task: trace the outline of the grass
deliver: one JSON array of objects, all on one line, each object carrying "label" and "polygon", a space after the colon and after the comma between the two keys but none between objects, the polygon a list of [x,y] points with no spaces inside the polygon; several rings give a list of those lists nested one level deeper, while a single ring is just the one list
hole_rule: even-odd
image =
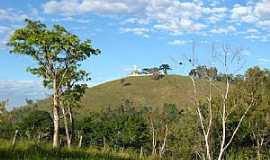
[{"label": "grass", "polygon": [[[112,107],[117,106],[127,99],[134,103],[135,106],[151,106],[156,108],[160,108],[166,103],[176,104],[179,108],[183,109],[187,109],[190,104],[192,103],[193,89],[192,83],[189,77],[183,76],[174,75],[170,75],[163,78],[159,80],[153,80],[150,76],[134,77],[129,77],[117,80],[112,81],[87,89],[86,93],[82,100],[82,106],[75,110],[81,113],[86,113],[94,111],[99,111],[109,106]],[[198,87],[199,95],[203,97],[207,96],[209,92],[209,83],[205,80],[199,80]],[[46,100],[43,100],[38,103],[40,108],[44,110],[51,110],[50,101]],[[221,86],[221,83],[217,82],[217,86]]]},{"label": "grass", "polygon": [[[92,147],[88,148],[73,148],[69,149],[64,147],[57,149],[52,149],[51,144],[45,143],[40,143],[38,144],[32,141],[21,140],[17,143],[15,148],[12,150],[10,143],[10,141],[0,139],[0,160],[59,160],[156,160],[160,158],[144,157],[140,159],[138,154],[131,150],[127,150],[119,151],[108,149],[104,150],[99,148]],[[243,160],[256,159],[256,155],[255,150],[248,148],[243,150],[237,151],[229,151],[229,153],[225,155],[225,159],[230,160]],[[262,159],[269,159],[269,150],[266,154],[262,154]],[[164,158],[164,160],[168,160],[172,158],[167,158]]]},{"label": "grass", "polygon": [[134,160],[139,159],[138,155],[135,153],[131,151],[126,151],[120,152],[109,150],[103,151],[102,149],[94,148],[76,148],[68,149],[63,147],[59,149],[52,149],[51,144],[41,143],[38,144],[34,142],[22,140],[17,143],[15,148],[13,149],[12,149],[9,141],[5,140],[0,140],[0,159],[7,160],[5,159],[12,160],[18,159],[23,160],[60,160],[58,159],[65,160]]}]

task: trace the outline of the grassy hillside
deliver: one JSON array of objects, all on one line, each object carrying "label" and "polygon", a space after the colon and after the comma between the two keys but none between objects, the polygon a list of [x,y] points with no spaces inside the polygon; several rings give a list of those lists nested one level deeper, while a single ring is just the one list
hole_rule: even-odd
[{"label": "grassy hillside", "polygon": [[[171,103],[175,104],[179,107],[187,108],[192,102],[193,90],[192,83],[189,77],[175,75],[171,75],[163,78],[159,80],[154,80],[150,77],[145,76],[143,77],[129,77],[118,80],[111,81],[91,88],[87,89],[86,93],[82,100],[82,106],[77,110],[80,112],[98,111],[104,109],[102,108],[110,106],[112,107],[117,106],[127,99],[133,102],[137,106],[150,106],[154,108],[158,108],[162,107],[166,103]],[[198,80],[198,85],[199,95],[203,97],[207,96],[209,92],[209,83],[205,80]],[[43,100],[39,102],[39,107],[43,109],[47,109],[50,104],[49,100]],[[218,86],[222,86],[219,82]]]}]

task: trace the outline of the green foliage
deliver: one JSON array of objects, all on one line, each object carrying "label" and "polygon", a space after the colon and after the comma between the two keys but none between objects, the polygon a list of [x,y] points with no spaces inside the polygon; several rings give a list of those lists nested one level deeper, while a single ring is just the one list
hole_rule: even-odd
[{"label": "green foliage", "polygon": [[75,69],[79,66],[79,62],[84,60],[91,55],[95,55],[100,53],[100,50],[92,48],[91,41],[87,40],[82,42],[80,41],[79,37],[69,32],[63,27],[59,25],[53,25],[52,29],[48,29],[48,27],[44,24],[39,21],[32,21],[26,18],[26,26],[22,28],[16,30],[11,36],[8,44],[11,48],[11,53],[26,55],[31,56],[33,60],[37,62],[38,66],[33,68],[28,68],[28,71],[43,78],[45,86],[50,86],[51,81],[55,78],[55,76],[61,77],[66,74]]},{"label": "green foliage", "polygon": [[[76,84],[77,82],[89,80],[88,73],[83,70],[79,70],[80,62],[86,59],[92,55],[96,55],[100,53],[100,49],[94,49],[91,44],[90,40],[81,41],[78,36],[73,34],[69,32],[63,27],[59,25],[55,25],[50,29],[44,24],[39,21],[33,21],[26,19],[26,26],[22,28],[16,30],[11,36],[8,44],[11,48],[11,53],[31,56],[33,60],[37,62],[38,66],[26,69],[33,74],[39,76],[43,78],[43,82],[45,87],[53,88],[55,93],[65,92],[64,99],[68,99],[73,102],[78,100],[82,95],[86,86],[82,84]],[[51,83],[56,83],[56,86],[55,86]]]},{"label": "green foliage", "polygon": [[86,86],[78,83],[78,82],[90,79],[87,72],[79,69],[81,65],[80,63],[92,55],[96,55],[100,53],[100,49],[94,49],[91,44],[90,40],[81,41],[78,36],[69,32],[63,27],[59,25],[55,25],[50,29],[39,21],[34,21],[27,19],[25,21],[25,27],[15,30],[10,37],[8,44],[11,48],[10,53],[30,56],[37,63],[36,67],[29,67],[27,70],[33,74],[42,78],[44,86],[53,89],[53,96],[54,100],[53,102],[54,134],[54,138],[53,142],[54,147],[57,147],[59,143],[59,113],[60,105],[67,105],[69,107],[77,105],[77,101],[81,98]]},{"label": "green foliage", "polygon": [[51,139],[53,130],[53,122],[51,117],[49,113],[44,111],[31,111],[27,116],[23,117],[21,121],[19,122],[18,123],[18,128],[21,135],[26,137],[29,139],[47,139],[47,140]]},{"label": "green foliage", "polygon": [[148,131],[146,122],[142,112],[136,111],[134,107],[129,104],[125,104],[118,108],[113,110],[107,109],[101,113],[97,114],[93,114],[85,119],[81,122],[81,127],[85,140],[86,145],[93,144],[101,146],[104,145],[108,145],[115,148],[119,148],[121,147],[126,148],[130,148],[139,149],[147,143],[147,137]]},{"label": "green foliage", "polygon": [[218,71],[216,67],[208,67],[204,65],[199,65],[201,66],[198,66],[190,71],[189,75],[194,77],[201,78],[208,78],[214,80],[216,80],[218,75]]},{"label": "green foliage", "polygon": [[161,64],[159,68],[159,70],[162,70],[165,75],[168,75],[168,70],[172,70],[169,64]]},{"label": "green foliage", "polygon": [[[92,88],[86,91],[87,95],[83,101],[86,110],[79,110],[77,117],[75,134],[78,136],[83,135],[83,146],[88,148],[90,146],[115,150],[130,149],[138,153],[143,146],[143,153],[147,155],[151,154],[152,144],[152,139],[151,128],[149,119],[150,115],[153,121],[156,133],[157,147],[157,152],[162,145],[164,141],[166,126],[168,127],[168,133],[165,150],[164,159],[198,159],[199,155],[203,155],[205,152],[202,133],[195,109],[190,104],[191,102],[185,104],[183,97],[186,101],[192,95],[190,94],[192,86],[187,77],[171,76],[167,76],[159,81],[155,81],[148,77],[133,77],[125,79],[124,83],[131,83],[127,86],[121,85],[120,81],[115,81]],[[269,146],[270,132],[269,128],[270,112],[269,108],[270,102],[270,76],[269,71],[255,67],[248,70],[244,76],[232,76],[232,83],[228,98],[227,109],[228,109],[226,127],[227,140],[229,139],[237,125],[242,114],[250,103],[251,105],[253,95],[255,105],[246,116],[233,141],[224,155],[224,159],[255,159],[257,155],[257,140],[264,139],[260,152],[263,160],[269,158],[268,150]],[[220,115],[222,106],[222,98],[213,88],[213,128],[211,129],[210,144],[213,149],[211,153],[215,158],[220,146],[220,140],[222,131]],[[203,96],[207,96],[209,92],[207,80],[197,80],[198,84],[198,90]],[[201,109],[204,119],[204,123],[208,124],[207,119],[209,115],[208,108],[208,103],[205,99],[200,98]],[[133,104],[128,101],[119,106],[115,100],[118,98],[129,97],[139,100],[138,95],[143,96],[143,100]],[[22,111],[20,113],[14,114],[15,122],[22,122],[30,115]],[[100,111],[93,112],[91,107],[108,106],[112,106]],[[177,105],[171,104],[169,102],[175,102],[174,95],[177,100],[182,99]],[[223,83],[211,81],[222,89]],[[152,104],[152,108],[148,107],[141,108],[142,104]],[[168,102],[162,107],[153,104],[157,103]],[[30,119],[39,119],[37,118],[28,118],[29,122],[35,122]],[[77,97],[70,94],[70,98]],[[95,104],[90,107],[90,102]],[[28,137],[24,134],[21,138]],[[97,102],[96,97],[100,97]],[[76,144],[79,139],[75,139]],[[103,103],[109,100],[107,104]],[[13,131],[8,134],[12,135]],[[86,105],[86,100],[89,101]],[[95,103],[101,101],[102,103]]]},{"label": "green foliage", "polygon": [[4,114],[8,111],[6,109],[7,101],[3,101],[1,102],[0,103],[0,122],[1,124],[4,120]]}]

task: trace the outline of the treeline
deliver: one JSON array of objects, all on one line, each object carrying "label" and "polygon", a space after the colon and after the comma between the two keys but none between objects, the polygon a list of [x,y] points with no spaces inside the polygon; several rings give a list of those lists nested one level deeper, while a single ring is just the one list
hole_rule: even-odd
[{"label": "treeline", "polygon": [[[109,107],[103,111],[90,113],[85,116],[75,115],[74,124],[68,126],[71,130],[73,146],[78,146],[85,147],[94,146],[105,149],[112,148],[119,150],[126,149],[131,149],[139,153],[146,155],[152,155],[156,157],[164,157],[178,159],[199,159],[206,155],[204,136],[200,121],[197,116],[196,109],[192,105],[188,106],[177,106],[173,104],[164,104],[163,108],[158,110],[153,106],[136,106],[131,102],[127,100],[118,107],[111,108]],[[228,109],[226,116],[226,143],[228,142],[247,107],[252,104],[251,108],[244,118],[239,129],[236,133],[234,139],[224,154],[224,158],[229,159],[237,158],[240,159],[260,159],[269,158],[270,126],[269,120],[270,118],[270,74],[269,70],[263,70],[258,67],[254,67],[247,70],[245,74],[232,87],[227,101]],[[0,134],[2,138],[6,138],[10,139],[16,129],[19,131],[19,138],[49,142],[52,140],[53,132],[53,126],[52,117],[50,113],[43,111],[39,111],[32,108],[32,110],[27,109],[9,113],[2,117]],[[223,100],[220,96],[213,96],[212,104],[212,128],[211,126],[208,142],[211,147],[210,153],[213,158],[218,157],[222,134],[222,125],[223,121],[221,117]],[[202,98],[199,103],[201,112],[204,119],[204,124],[207,124],[209,119],[208,101]],[[60,136],[62,146],[66,145],[66,136],[63,122],[61,119]],[[251,103],[251,96],[254,98]]]},{"label": "treeline", "polygon": [[[228,77],[229,82],[234,83],[238,83],[236,82],[241,81],[245,79],[245,75],[237,74],[238,75],[230,74],[219,73],[217,68],[215,67],[209,67],[205,65],[200,65],[190,71],[189,74],[189,76],[192,76],[201,79],[209,79],[219,81],[226,82],[226,81]],[[267,70],[264,72],[268,72]]]}]

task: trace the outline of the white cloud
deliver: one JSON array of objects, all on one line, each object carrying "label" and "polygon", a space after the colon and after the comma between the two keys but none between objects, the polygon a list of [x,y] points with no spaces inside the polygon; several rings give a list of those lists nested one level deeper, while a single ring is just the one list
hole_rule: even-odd
[{"label": "white cloud", "polygon": [[121,32],[128,33],[134,33],[136,35],[142,36],[146,38],[148,38],[149,37],[148,32],[149,34],[150,30],[146,28],[120,28]]},{"label": "white cloud", "polygon": [[262,63],[270,63],[270,59],[262,58],[258,58],[257,60]]},{"label": "white cloud", "polygon": [[176,19],[174,20],[165,22],[165,23],[153,25],[155,29],[167,31],[176,33],[181,32],[192,32],[201,31],[201,30],[206,28],[207,26],[205,24],[199,23],[193,23],[195,22],[189,19]]},{"label": "white cloud", "polygon": [[235,5],[231,12],[232,12],[232,16],[231,16],[233,20],[238,20],[242,22],[251,23],[253,23],[257,21],[257,17],[253,14],[253,7],[251,6],[242,6],[238,4],[236,5]]},{"label": "white cloud", "polygon": [[129,12],[130,6],[128,6],[128,4],[121,2],[114,1],[110,1],[92,0],[84,0],[79,6],[79,11],[84,12],[91,12],[91,11],[99,13],[118,13]]},{"label": "white cloud", "polygon": [[22,21],[27,18],[29,17],[25,14],[17,11],[18,10],[10,9],[0,9],[0,20],[3,21],[18,22]]},{"label": "white cloud", "polygon": [[31,99],[39,99],[47,97],[50,93],[48,90],[44,89],[41,83],[37,81],[14,80],[0,80],[0,100],[4,100],[8,99],[9,101],[9,107],[12,107],[24,104],[26,98]]},{"label": "white cloud", "polygon": [[53,22],[62,22],[60,21],[69,22],[73,22],[85,24],[90,22],[90,20],[88,19],[76,18],[69,16],[61,18],[59,18],[55,19],[57,18],[52,19]]},{"label": "white cloud", "polygon": [[6,49],[7,47],[7,45],[6,45],[11,34],[14,30],[14,27],[4,26],[0,26],[0,49]]},{"label": "white cloud", "polygon": [[70,0],[69,2],[64,0],[62,1],[50,1],[44,4],[43,7],[45,13],[62,13],[66,15],[70,15],[75,14],[78,12],[78,5],[79,7],[78,1],[74,0]]},{"label": "white cloud", "polygon": [[186,45],[190,43],[191,43],[191,41],[181,40],[176,40],[168,42],[169,45],[174,45],[179,46]]},{"label": "white cloud", "polygon": [[0,26],[0,34],[10,32],[11,30],[11,28],[6,26]]},{"label": "white cloud", "polygon": [[250,35],[248,35],[244,37],[245,39],[256,40],[260,40],[261,38],[261,36],[252,34]]},{"label": "white cloud", "polygon": [[124,25],[129,23],[133,24],[146,25],[150,24],[157,30],[161,30],[175,33],[184,32],[194,32],[201,31],[207,28],[207,25],[210,20],[213,23],[220,21],[224,17],[225,17],[228,9],[224,7],[205,7],[201,0],[196,0],[183,2],[176,0],[79,0],[61,0],[57,1],[55,0],[51,0],[43,5],[44,11],[45,13],[56,14],[61,14],[67,16],[79,14],[94,13],[106,15],[114,15],[116,14],[124,17],[128,17],[120,24]]},{"label": "white cloud", "polygon": [[215,34],[234,32],[240,32],[233,26],[229,28],[223,27],[231,25],[246,23],[254,25],[252,27],[260,28],[270,31],[270,0],[259,0],[253,2],[249,1],[245,4],[236,4],[230,8],[224,5],[225,1],[211,0],[207,1],[207,3],[201,0],[182,1],[176,0],[51,0],[43,4],[44,12],[50,14],[60,14],[67,17],[75,15],[86,14],[91,13],[112,16],[117,16],[121,22],[119,23],[122,25],[135,25],[132,27],[146,27],[152,27],[157,31],[163,31],[171,33],[169,34],[188,33],[195,33],[205,35],[210,32]]},{"label": "white cloud", "polygon": [[225,16],[226,18],[227,10],[229,10],[225,7],[219,7],[221,8],[214,7],[216,8],[204,8],[204,12],[208,15],[208,18],[207,18],[211,23],[215,23],[224,19]]},{"label": "white cloud", "polygon": [[260,32],[256,29],[252,28],[249,29],[248,28],[246,32],[249,33],[255,34]]},{"label": "white cloud", "polygon": [[270,1],[268,0],[262,0],[262,1],[257,3],[254,9],[254,14],[262,20],[269,20],[270,18]]},{"label": "white cloud", "polygon": [[58,1],[53,0],[46,2],[43,6],[44,12],[47,13],[59,13],[65,15],[73,15],[78,14],[91,12],[96,13],[106,14],[107,13],[123,13],[132,11],[131,3],[128,3],[124,1],[118,0],[81,0],[83,1],[75,0],[62,0]]},{"label": "white cloud", "polygon": [[131,24],[135,24],[146,25],[150,23],[150,20],[145,18],[146,19],[142,18],[129,18],[125,20],[120,24],[124,24],[123,25],[130,23]]},{"label": "white cloud", "polygon": [[270,30],[269,28],[270,26],[270,1],[268,0],[260,0],[255,3],[248,3],[245,5],[238,5],[240,4],[235,5],[233,9],[232,10],[232,16],[231,16],[233,20],[237,20],[238,21],[247,23],[252,24],[266,30]]},{"label": "white cloud", "polygon": [[227,34],[236,32],[238,30],[233,26],[229,26],[225,28],[218,28],[212,29],[211,28],[210,33],[221,34]]}]

